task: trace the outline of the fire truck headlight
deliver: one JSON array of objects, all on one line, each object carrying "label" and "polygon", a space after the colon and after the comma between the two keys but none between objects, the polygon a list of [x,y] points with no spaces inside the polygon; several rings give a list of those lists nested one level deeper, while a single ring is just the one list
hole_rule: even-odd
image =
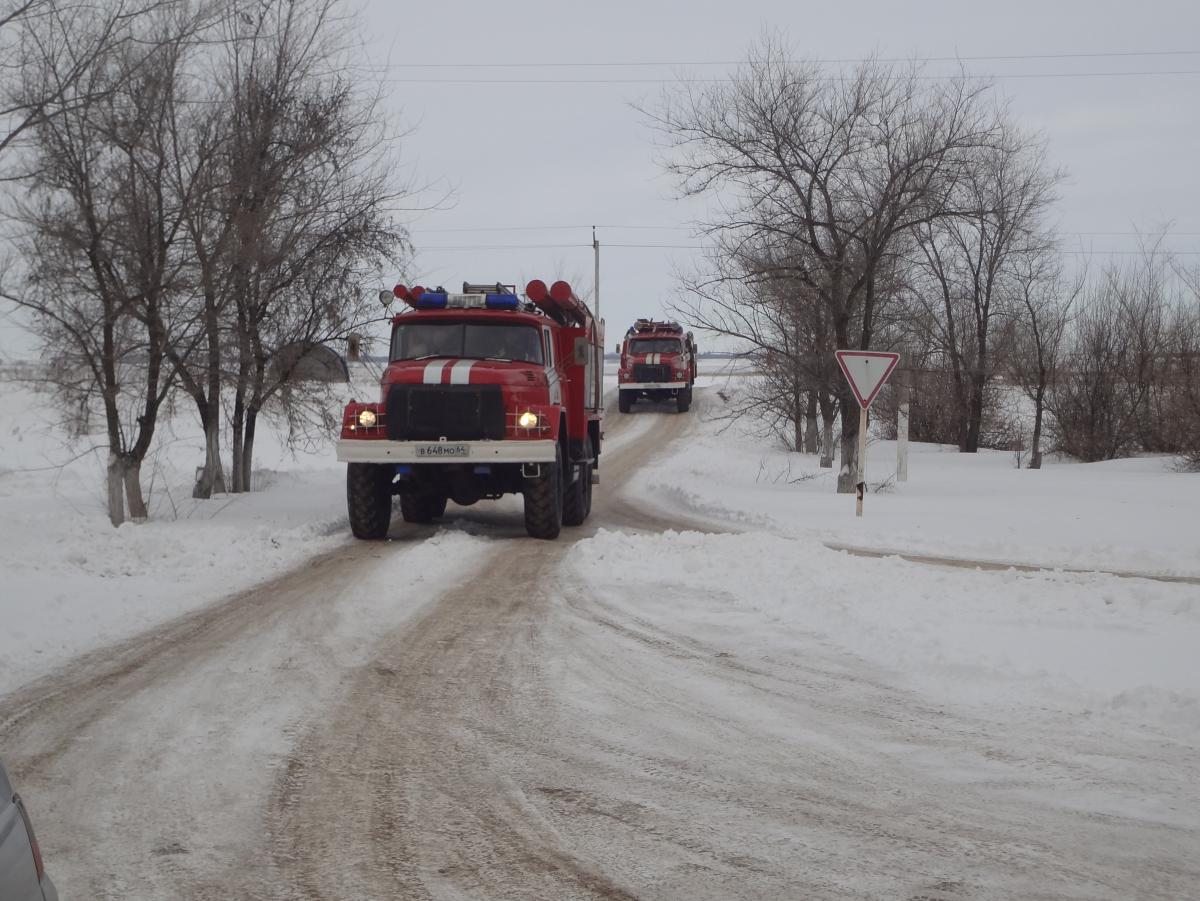
[{"label": "fire truck headlight", "polygon": [[518,426],[524,429],[532,429],[538,426],[539,420],[538,414],[528,410],[520,414],[517,421]]},{"label": "fire truck headlight", "polygon": [[358,423],[361,427],[368,428],[375,426],[378,420],[375,411],[368,409],[363,409],[358,415]]}]

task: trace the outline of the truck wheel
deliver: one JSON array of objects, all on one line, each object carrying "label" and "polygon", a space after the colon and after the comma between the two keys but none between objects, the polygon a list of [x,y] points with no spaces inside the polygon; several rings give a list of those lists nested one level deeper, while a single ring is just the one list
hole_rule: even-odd
[{"label": "truck wheel", "polygon": [[428,523],[444,514],[447,502],[447,497],[439,495],[427,495],[403,494],[399,498],[403,520],[410,523]]},{"label": "truck wheel", "polygon": [[[563,513],[562,521],[565,526],[580,526],[586,519],[590,511],[592,462],[571,465],[577,470],[577,476],[574,482],[566,485],[564,490]],[[585,439],[583,450],[586,456],[591,456],[591,446],[590,439]]]},{"label": "truck wheel", "polygon": [[621,413],[630,413],[633,402],[633,392],[624,390],[619,390],[618,405]]},{"label": "truck wheel", "polygon": [[563,465],[561,445],[556,445],[556,461],[552,465],[542,464],[543,473],[535,478],[526,478],[523,485],[525,525],[528,535],[535,538],[554,539],[559,536],[563,519],[563,484],[562,473]]},{"label": "truck wheel", "polygon": [[391,486],[395,471],[394,466],[365,463],[349,463],[347,469],[347,502],[350,525],[353,535],[358,539],[376,540],[386,538],[390,526],[392,509]]},{"label": "truck wheel", "polygon": [[692,397],[692,389],[689,387],[680,391],[676,396],[677,410],[680,413],[686,413],[690,408]]}]

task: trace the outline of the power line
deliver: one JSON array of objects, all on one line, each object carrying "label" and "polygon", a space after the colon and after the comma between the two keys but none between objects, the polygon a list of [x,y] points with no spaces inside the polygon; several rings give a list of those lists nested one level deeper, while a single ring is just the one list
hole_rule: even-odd
[{"label": "power line", "polygon": [[688,227],[676,225],[648,225],[642,224],[632,225],[600,224],[590,225],[546,225],[461,227],[445,228],[422,228],[418,227],[410,229],[413,234],[491,232],[585,230],[595,228],[611,229],[666,230],[691,231]]},{"label": "power line", "polygon": [[[695,232],[696,228],[691,225],[642,224],[517,225],[423,228],[417,227],[410,230],[413,235],[441,233],[486,233],[588,230],[594,227],[598,229]],[[1061,237],[1122,237],[1155,238],[1160,236],[1155,232],[1129,230],[1125,231],[1060,231],[1056,234]],[[1170,238],[1200,238],[1200,232],[1180,232],[1168,231],[1161,237]]]},{"label": "power line", "polygon": [[[438,79],[403,78],[385,79],[380,83],[389,84],[446,85],[548,86],[620,85],[649,84],[717,84],[732,83],[734,78],[649,78],[537,79],[487,78]],[[1200,75],[1200,69],[1183,70],[1105,71],[1065,73],[965,73],[967,77],[986,80],[1100,78],[1190,76]],[[913,75],[916,80],[930,81],[957,78],[959,74],[943,74],[939,75]],[[830,81],[851,81],[851,77],[833,76]]]},{"label": "power line", "polygon": [[[591,250],[594,246],[590,243],[522,243],[518,244],[485,244],[416,246],[417,252],[430,251],[477,251],[543,249],[572,249],[585,248]],[[605,249],[704,249],[704,245],[690,244],[628,243],[602,243],[601,247]]]},{"label": "power line", "polygon": [[[1106,51],[979,55],[832,58],[790,59],[781,62],[793,64],[839,65],[871,62],[892,63],[915,62],[994,62],[1040,60],[1199,56],[1200,50],[1120,50]],[[723,66],[744,64],[746,60],[688,60],[604,61],[472,62],[468,61],[448,62],[419,62],[389,63],[383,69],[474,69],[589,68],[639,68],[695,66]]]},{"label": "power line", "polygon": [[[426,251],[498,251],[544,249],[592,249],[593,245],[589,243],[560,243],[552,244],[530,243],[515,244],[442,245],[424,246],[418,245],[416,249],[418,253]],[[711,245],[691,244],[636,243],[601,243],[602,249],[660,249],[705,250],[712,249]],[[1063,249],[1058,251],[1064,255],[1127,256],[1141,256],[1145,253],[1140,250],[1105,249],[1097,250],[1073,250]],[[1200,250],[1165,250],[1162,254],[1178,256],[1200,256]]]}]

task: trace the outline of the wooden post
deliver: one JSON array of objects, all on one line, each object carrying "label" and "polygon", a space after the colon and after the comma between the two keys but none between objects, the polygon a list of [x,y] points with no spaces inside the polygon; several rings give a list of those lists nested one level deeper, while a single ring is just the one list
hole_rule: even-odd
[{"label": "wooden post", "polygon": [[909,437],[910,391],[908,385],[900,385],[898,389],[897,420],[897,482],[907,482],[908,443]]},{"label": "wooden post", "polygon": [[867,446],[868,410],[864,407],[860,407],[860,415],[858,443],[857,478],[856,495],[856,517],[863,517],[863,504],[865,492],[865,462]]}]

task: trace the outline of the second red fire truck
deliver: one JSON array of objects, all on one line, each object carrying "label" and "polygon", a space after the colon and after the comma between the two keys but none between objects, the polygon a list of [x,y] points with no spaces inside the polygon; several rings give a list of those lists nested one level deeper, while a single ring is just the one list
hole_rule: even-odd
[{"label": "second red fire truck", "polygon": [[619,386],[619,410],[628,414],[637,400],[643,398],[653,401],[674,401],[678,412],[687,412],[690,407],[697,370],[697,351],[692,333],[684,331],[680,323],[639,319],[627,332],[620,351]]}]

